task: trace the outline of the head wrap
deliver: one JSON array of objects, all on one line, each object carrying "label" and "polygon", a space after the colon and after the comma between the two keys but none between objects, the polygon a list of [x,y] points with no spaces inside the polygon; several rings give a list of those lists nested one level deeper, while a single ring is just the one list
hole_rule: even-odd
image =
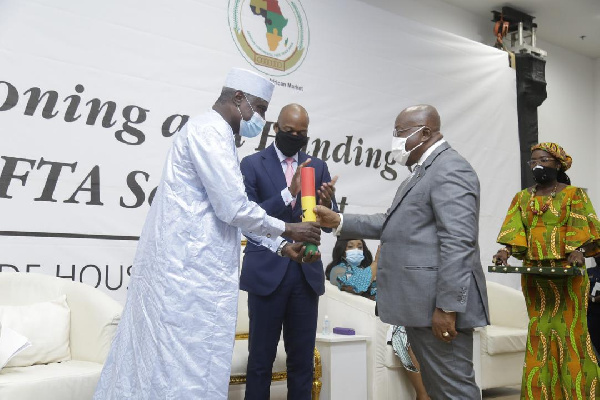
[{"label": "head wrap", "polygon": [[535,150],[542,150],[549,153],[561,163],[561,170],[564,171],[568,170],[572,164],[572,159],[564,150],[561,146],[555,143],[549,142],[543,142],[535,145],[531,147],[531,153]]},{"label": "head wrap", "polygon": [[257,73],[248,70],[237,68],[232,68],[227,76],[224,86],[232,89],[239,90],[243,92],[260,98],[268,102],[270,102],[275,85],[270,81]]}]

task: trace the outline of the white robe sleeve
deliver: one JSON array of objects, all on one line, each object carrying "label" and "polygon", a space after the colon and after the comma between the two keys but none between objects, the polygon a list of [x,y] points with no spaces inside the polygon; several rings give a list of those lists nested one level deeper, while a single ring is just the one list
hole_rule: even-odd
[{"label": "white robe sleeve", "polygon": [[191,159],[217,217],[228,224],[240,228],[247,233],[270,237],[276,237],[285,231],[285,223],[268,215],[260,206],[248,199],[244,189],[243,180],[238,161],[233,138],[231,131],[221,132],[212,125],[197,126],[192,123],[187,123],[187,143]]},{"label": "white robe sleeve", "polygon": [[273,238],[269,238],[248,233],[243,231],[243,233],[249,241],[267,248],[272,252],[275,253],[281,244],[281,243],[286,240],[282,237]]}]

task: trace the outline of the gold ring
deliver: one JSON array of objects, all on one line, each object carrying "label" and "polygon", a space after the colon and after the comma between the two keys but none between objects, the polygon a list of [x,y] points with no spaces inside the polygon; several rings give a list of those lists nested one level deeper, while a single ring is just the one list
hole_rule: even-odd
[{"label": "gold ring", "polygon": [[443,332],[442,335],[443,337],[447,337],[451,335],[447,332]]}]

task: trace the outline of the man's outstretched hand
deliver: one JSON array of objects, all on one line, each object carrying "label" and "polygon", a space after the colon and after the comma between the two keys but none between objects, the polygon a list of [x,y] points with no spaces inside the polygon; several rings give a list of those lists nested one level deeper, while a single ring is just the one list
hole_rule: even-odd
[{"label": "man's outstretched hand", "polygon": [[309,157],[308,159],[299,165],[296,170],[292,178],[289,188],[289,190],[291,194],[294,198],[297,196],[301,189],[301,172],[302,168],[306,166],[312,161]]},{"label": "man's outstretched hand", "polygon": [[302,242],[298,242],[294,243],[289,243],[284,246],[282,250],[283,256],[287,257],[299,263],[312,263],[320,260],[321,256],[320,252],[309,252],[308,255],[304,255],[306,247]]},{"label": "man's outstretched hand", "polygon": [[321,227],[330,228],[337,228],[340,223],[340,218],[339,214],[322,205],[317,205],[314,209],[314,211],[317,216],[317,222],[319,222]]},{"label": "man's outstretched hand", "polygon": [[291,239],[296,242],[306,242],[314,244],[318,246],[320,245],[320,236],[321,232],[319,224],[316,222],[302,222],[298,223],[285,223],[285,230],[282,235],[286,237]]}]

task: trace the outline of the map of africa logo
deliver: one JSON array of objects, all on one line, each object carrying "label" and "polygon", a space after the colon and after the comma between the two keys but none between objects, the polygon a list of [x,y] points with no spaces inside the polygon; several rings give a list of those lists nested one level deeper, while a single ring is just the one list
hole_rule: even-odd
[{"label": "map of africa logo", "polygon": [[233,39],[242,55],[254,68],[266,74],[276,76],[288,75],[297,69],[302,63],[306,56],[309,43],[309,31],[306,16],[299,0],[229,0],[229,24]]}]

